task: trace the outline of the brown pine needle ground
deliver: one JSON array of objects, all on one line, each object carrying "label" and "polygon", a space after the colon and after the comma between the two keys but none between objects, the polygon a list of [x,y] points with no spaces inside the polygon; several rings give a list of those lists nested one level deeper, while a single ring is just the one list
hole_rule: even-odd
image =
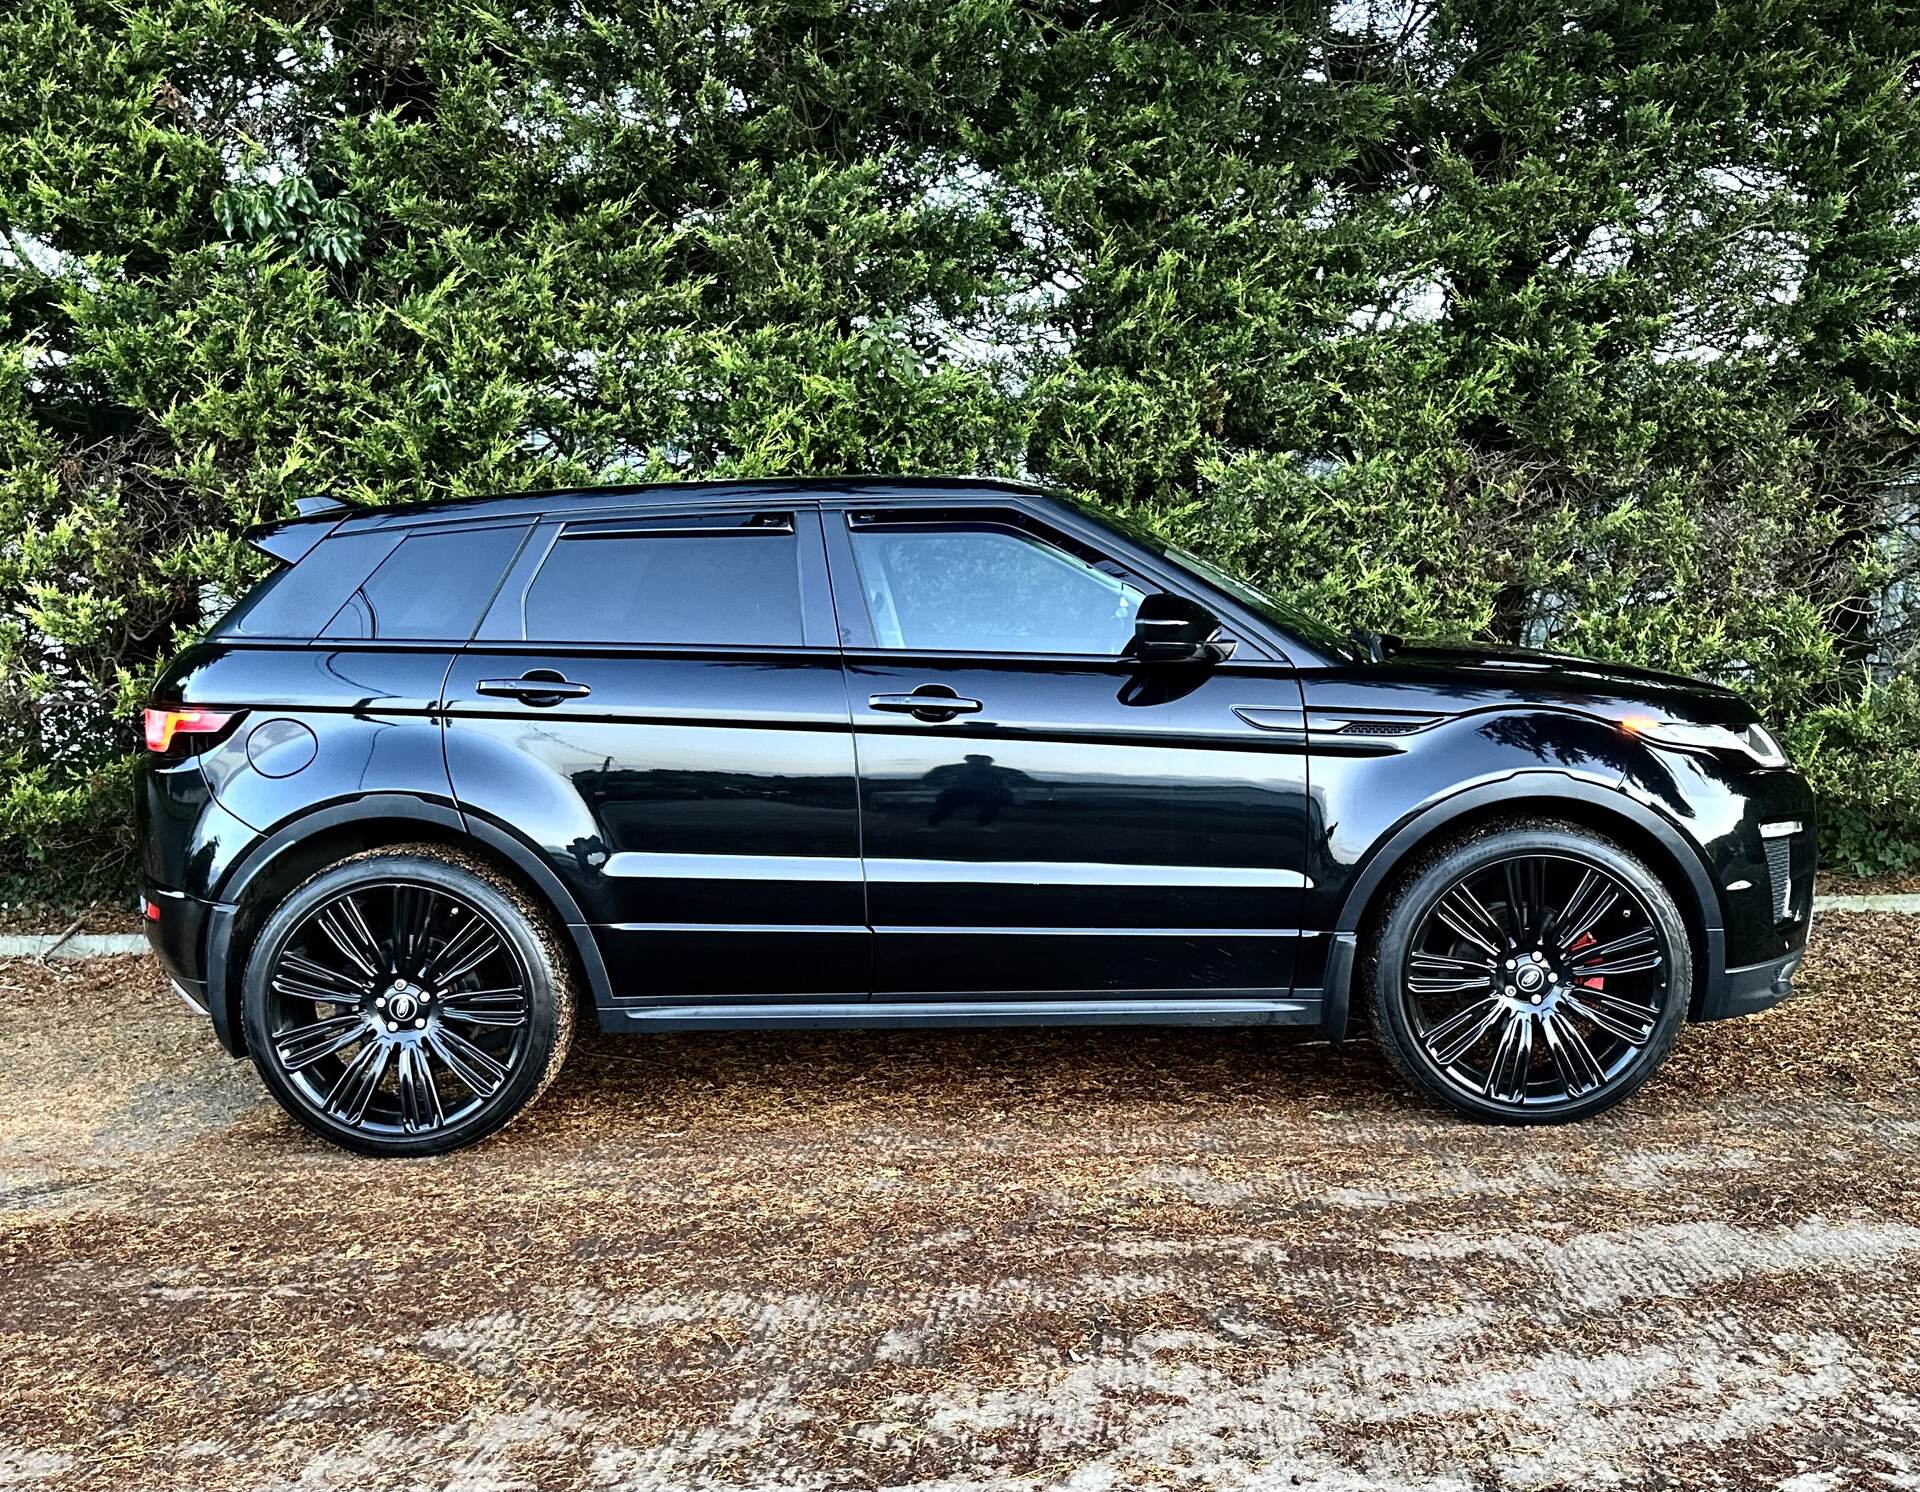
[{"label": "brown pine needle ground", "polygon": [[1902,1487],[1920,1478],[1920,918],[1826,915],[1798,1002],[1752,1020],[1689,1029],[1668,1069],[1622,1111],[1578,1127],[1524,1133],[1458,1124],[1400,1091],[1365,1044],[1338,1051],[1259,1031],[1025,1031],[587,1038],[544,1105],[496,1142],[437,1162],[382,1164],[331,1151],[293,1126],[140,960],[0,964],[8,1019],[0,1028],[0,1486],[36,1488],[823,1488],[1279,1488]]}]

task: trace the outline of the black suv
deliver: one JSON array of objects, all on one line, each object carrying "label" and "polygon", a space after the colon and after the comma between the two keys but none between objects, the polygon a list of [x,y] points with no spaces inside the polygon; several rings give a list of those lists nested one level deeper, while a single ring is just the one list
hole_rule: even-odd
[{"label": "black suv", "polygon": [[1648,1079],[1686,1021],[1751,1013],[1784,996],[1807,939],[1815,849],[1812,796],[1748,706],[1726,690],[1680,677],[1540,653],[1338,634],[1144,532],[1028,487],[960,479],[678,483],[369,509],[318,500],[250,537],[283,566],[166,671],[145,718],[149,756],[141,794],[149,934],[171,978],[299,1121],[343,1146],[376,1153],[438,1152],[496,1131],[557,1072],[583,994],[608,1030],[1107,1023],[1301,1025],[1340,1040],[1364,1010],[1389,1057],[1425,1092],[1476,1118],[1526,1123],[1575,1119],[1611,1106]]}]

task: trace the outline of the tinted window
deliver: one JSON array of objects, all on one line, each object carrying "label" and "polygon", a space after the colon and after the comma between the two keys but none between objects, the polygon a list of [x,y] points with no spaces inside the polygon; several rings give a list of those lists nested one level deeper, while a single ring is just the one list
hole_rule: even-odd
[{"label": "tinted window", "polygon": [[590,641],[672,644],[799,646],[803,641],[797,543],[791,531],[720,534],[574,531],[556,543],[525,597],[525,638],[537,641]]},{"label": "tinted window", "polygon": [[1134,615],[1144,594],[1140,589],[1034,537],[998,529],[894,529],[878,526],[852,529],[851,536],[862,587],[879,646],[918,651],[1053,653],[1116,657],[1132,643]]},{"label": "tinted window", "polygon": [[398,536],[391,533],[363,533],[326,538],[298,563],[266,578],[230,612],[214,632],[220,636],[314,638],[370,572],[397,545]]},{"label": "tinted window", "polygon": [[469,638],[525,531],[523,526],[418,533],[408,536],[365,582],[328,626],[325,636],[464,641]]}]

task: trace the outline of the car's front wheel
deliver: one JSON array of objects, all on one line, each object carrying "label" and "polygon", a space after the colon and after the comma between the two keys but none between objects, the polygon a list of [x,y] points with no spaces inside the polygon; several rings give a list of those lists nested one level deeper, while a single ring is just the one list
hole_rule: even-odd
[{"label": "car's front wheel", "polygon": [[1623,847],[1584,828],[1541,821],[1485,831],[1440,847],[1401,882],[1380,919],[1369,971],[1375,1031],[1390,1060],[1421,1089],[1469,1116],[1500,1123],[1553,1123],[1583,1118],[1617,1104],[1647,1080],[1669,1052],[1685,1019],[1693,978],[1689,939],[1680,912],[1659,877]]},{"label": "car's front wheel", "polygon": [[378,1155],[423,1155],[448,1151],[494,1133],[527,1107],[558,1072],[570,1037],[576,1000],[571,969],[550,914],[520,887],[485,864],[439,846],[421,844],[372,850],[341,861],[297,886],[265,921],[248,962],[242,1003],[250,1053],[270,1092],[303,1125],[349,1149]]}]

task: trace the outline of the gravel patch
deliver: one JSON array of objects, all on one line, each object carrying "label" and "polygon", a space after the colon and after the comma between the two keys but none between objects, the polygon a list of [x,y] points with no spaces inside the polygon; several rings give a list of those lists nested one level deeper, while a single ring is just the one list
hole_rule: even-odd
[{"label": "gravel patch", "polygon": [[1334,1050],[1285,1032],[1089,1030],[602,1037],[585,1031],[563,1076],[533,1115],[490,1144],[433,1162],[379,1163],[326,1149],[288,1121],[142,958],[0,964],[11,1020],[0,1027],[0,1488],[558,1489],[1251,1489],[1896,1488],[1920,1484],[1920,988],[1912,917],[1837,913],[1819,919],[1800,1001],[1754,1018],[1688,1029],[1667,1068],[1624,1109],[1577,1127],[1517,1132],[1460,1124],[1401,1090],[1365,1042]]}]

